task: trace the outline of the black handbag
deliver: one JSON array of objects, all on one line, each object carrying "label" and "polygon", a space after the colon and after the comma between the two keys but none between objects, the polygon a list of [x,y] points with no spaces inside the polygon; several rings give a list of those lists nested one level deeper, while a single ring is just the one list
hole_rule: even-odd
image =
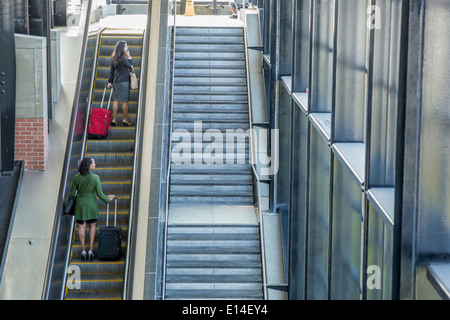
[{"label": "black handbag", "polygon": [[75,210],[76,194],[73,196],[69,197],[69,199],[63,203],[63,210],[64,214],[71,215],[75,215]]}]

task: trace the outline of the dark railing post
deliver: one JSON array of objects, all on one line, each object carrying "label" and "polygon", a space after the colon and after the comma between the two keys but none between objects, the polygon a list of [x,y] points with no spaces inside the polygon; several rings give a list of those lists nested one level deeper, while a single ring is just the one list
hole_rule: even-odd
[{"label": "dark railing post", "polygon": [[29,34],[37,36],[46,37],[47,41],[47,88],[48,110],[48,116],[51,120],[53,113],[53,102],[51,74],[51,58],[52,54],[51,49],[51,35],[50,31],[53,23],[52,22],[53,18],[52,11],[51,0],[28,0],[29,10]]},{"label": "dark railing post", "polygon": [[0,0],[0,49],[2,59],[0,59],[0,113],[1,117],[0,124],[0,135],[1,161],[0,174],[7,174],[14,171],[14,151],[15,127],[16,79],[15,43],[14,38],[15,29],[14,22],[14,0]]}]

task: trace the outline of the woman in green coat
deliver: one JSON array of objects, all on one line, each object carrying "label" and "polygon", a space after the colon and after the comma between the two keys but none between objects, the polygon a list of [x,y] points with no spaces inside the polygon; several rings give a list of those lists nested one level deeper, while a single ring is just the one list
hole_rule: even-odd
[{"label": "woman in green coat", "polygon": [[[102,191],[100,177],[92,172],[95,168],[95,163],[94,159],[90,157],[86,157],[82,161],[79,168],[79,173],[74,178],[71,189],[70,196],[76,195],[75,210],[75,219],[79,226],[79,234],[82,250],[82,258],[92,260],[94,257],[93,248],[96,230],[96,224],[99,214],[99,210],[97,201],[97,197],[101,199],[105,204],[109,204],[115,197],[114,195],[105,196]],[[88,254],[85,249],[85,239],[86,225],[89,224],[90,246]]]}]

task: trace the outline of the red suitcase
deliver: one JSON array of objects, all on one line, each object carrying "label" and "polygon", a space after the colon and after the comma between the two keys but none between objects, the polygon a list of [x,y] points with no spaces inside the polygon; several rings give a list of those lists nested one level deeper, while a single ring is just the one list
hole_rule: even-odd
[{"label": "red suitcase", "polygon": [[104,138],[108,135],[109,127],[111,122],[112,112],[109,108],[113,91],[112,87],[111,90],[107,108],[103,108],[103,105],[107,87],[105,87],[103,95],[102,102],[100,108],[93,108],[91,113],[88,128],[88,133],[89,137],[94,138]]}]

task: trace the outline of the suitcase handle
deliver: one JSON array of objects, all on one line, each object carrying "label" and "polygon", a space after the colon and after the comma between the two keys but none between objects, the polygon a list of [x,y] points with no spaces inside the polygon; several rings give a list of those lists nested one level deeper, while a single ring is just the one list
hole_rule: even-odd
[{"label": "suitcase handle", "polygon": [[[117,209],[117,197],[114,198],[115,202],[115,206],[114,223],[114,227],[116,227],[116,223]],[[109,226],[109,202],[107,205],[107,211],[106,226]]]},{"label": "suitcase handle", "polygon": [[[104,99],[106,94],[106,90],[109,88],[106,86],[105,87],[103,94],[102,100],[100,108],[103,108]],[[110,104],[112,96],[113,91],[113,87],[111,85],[111,90],[109,98],[108,105],[107,109],[109,109]]]}]

